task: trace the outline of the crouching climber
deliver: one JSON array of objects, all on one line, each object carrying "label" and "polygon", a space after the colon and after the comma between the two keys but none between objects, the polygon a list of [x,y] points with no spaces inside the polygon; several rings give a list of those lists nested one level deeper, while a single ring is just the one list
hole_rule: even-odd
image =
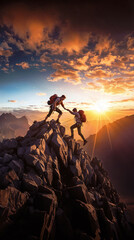
[{"label": "crouching climber", "polygon": [[44,121],[45,123],[48,117],[50,117],[54,110],[55,111],[59,113],[58,117],[56,121],[59,122],[59,118],[61,117],[62,113],[62,112],[57,106],[61,105],[65,110],[66,108],[64,106],[63,101],[67,98],[65,97],[67,96],[63,95],[60,97],[57,96],[57,94],[53,94],[55,95],[51,96],[49,102],[48,100],[48,105],[50,105],[50,109],[49,112],[46,117]]},{"label": "crouching climber", "polygon": [[87,142],[87,140],[86,140],[81,132],[82,123],[85,122],[86,122],[86,115],[85,115],[83,110],[76,111],[78,110],[75,108],[74,107],[73,111],[72,111],[68,109],[66,110],[68,111],[75,116],[75,119],[76,123],[70,127],[71,131],[71,136],[73,139],[74,135],[74,129],[77,128],[78,132],[79,136],[80,135],[84,142],[83,144],[84,146]]}]

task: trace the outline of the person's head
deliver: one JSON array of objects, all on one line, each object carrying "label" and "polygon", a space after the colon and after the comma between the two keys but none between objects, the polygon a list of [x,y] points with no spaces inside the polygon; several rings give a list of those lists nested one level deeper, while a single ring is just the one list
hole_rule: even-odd
[{"label": "person's head", "polygon": [[75,108],[73,108],[73,112],[77,112],[77,109]]},{"label": "person's head", "polygon": [[62,99],[60,100],[65,100],[66,98],[65,94],[64,96],[63,94],[60,98]]}]

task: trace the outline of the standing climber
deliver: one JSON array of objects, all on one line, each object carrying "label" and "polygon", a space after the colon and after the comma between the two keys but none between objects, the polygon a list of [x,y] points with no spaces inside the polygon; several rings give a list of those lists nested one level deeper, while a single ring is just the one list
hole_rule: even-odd
[{"label": "standing climber", "polygon": [[57,96],[57,94],[55,94],[51,96],[49,102],[48,100],[48,105],[50,105],[50,108],[49,112],[46,117],[44,121],[44,122],[46,121],[48,117],[50,117],[53,111],[55,111],[59,113],[58,117],[56,122],[59,122],[59,118],[61,117],[62,113],[62,111],[56,106],[61,105],[65,110],[66,108],[64,107],[63,100],[67,99],[66,98],[66,97],[67,96],[63,95],[60,97]]},{"label": "standing climber", "polygon": [[75,116],[75,119],[76,123],[70,127],[71,131],[71,136],[73,139],[74,135],[74,131],[73,131],[76,127],[78,131],[79,136],[80,135],[84,142],[83,144],[84,146],[87,142],[87,140],[86,140],[81,132],[81,130],[82,122],[86,122],[86,117],[83,110],[76,111],[78,110],[75,108],[74,107],[73,111],[72,111],[68,109],[65,109]]}]

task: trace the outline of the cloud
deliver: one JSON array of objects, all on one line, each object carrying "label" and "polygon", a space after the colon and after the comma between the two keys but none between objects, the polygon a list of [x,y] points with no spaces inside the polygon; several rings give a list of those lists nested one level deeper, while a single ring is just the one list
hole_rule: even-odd
[{"label": "cloud", "polygon": [[95,51],[99,52],[100,55],[103,51],[106,52],[111,48],[112,40],[110,39],[106,36],[107,37],[103,36],[100,36],[99,40],[95,47]]},{"label": "cloud", "polygon": [[[51,2],[45,1],[43,2],[39,0],[38,2],[26,1],[13,2],[8,3],[6,2],[1,5],[0,13],[1,17],[1,23],[9,27],[12,27],[14,34],[21,39],[14,42],[20,49],[27,48],[38,51],[40,47],[45,49],[50,45],[54,51],[54,47],[55,48],[63,51],[65,49],[69,52],[75,51],[79,51],[87,45],[92,33],[101,35],[99,42],[96,45],[96,50],[100,53],[109,49],[111,44],[111,40],[106,36],[112,35],[112,37],[116,38],[120,36],[123,37],[121,33],[126,34],[131,31],[133,31],[134,14],[133,13],[133,0],[125,1],[121,4],[120,0],[117,0],[115,5],[112,0],[108,1],[104,0],[100,1],[94,1],[76,2],[78,3],[67,1],[69,2],[58,2],[58,4],[52,0]],[[129,40],[128,45],[130,45],[131,40]],[[10,41],[14,41],[11,38]]]},{"label": "cloud", "polygon": [[134,51],[134,37],[129,36],[128,39],[127,44],[128,50],[130,50]]},{"label": "cloud", "polygon": [[96,81],[87,83],[87,89],[91,90],[102,91],[102,89],[105,93],[116,94],[122,94],[128,91],[133,91],[134,87],[134,81],[130,79],[116,78],[114,79],[108,80],[100,79]]},{"label": "cloud", "polygon": [[114,63],[117,58],[117,56],[113,55],[110,53],[108,55],[102,58],[101,59],[99,63],[101,65],[110,66]]},{"label": "cloud", "polygon": [[8,73],[8,68],[7,67],[4,67],[0,69],[6,73]]},{"label": "cloud", "polygon": [[0,56],[3,56],[7,58],[11,56],[12,56],[13,52],[14,51],[8,50],[7,50],[0,48]]},{"label": "cloud", "polygon": [[85,76],[89,78],[106,78],[114,76],[113,75],[109,70],[109,72],[105,70],[100,70],[102,69],[98,70],[89,71]]},{"label": "cloud", "polygon": [[17,66],[21,66],[23,69],[27,69],[31,67],[30,66],[29,63],[25,62],[20,62],[22,63],[16,63]]},{"label": "cloud", "polygon": [[[55,82],[62,80],[65,80],[63,81],[71,83],[75,85],[76,85],[81,83],[81,79],[79,75],[78,71],[71,69],[64,69],[60,66],[59,65],[58,63],[57,65],[57,70],[53,73],[52,73],[48,79],[48,81]],[[56,68],[56,65],[55,66]]]},{"label": "cloud", "polygon": [[47,93],[40,92],[35,94],[38,96],[45,96],[46,94]]},{"label": "cloud", "polygon": [[40,58],[41,63],[45,64],[44,63],[52,62],[52,60],[48,55],[47,57],[46,53],[43,53],[40,57]]},{"label": "cloud", "polygon": [[69,65],[75,69],[79,70],[80,71],[84,71],[88,70],[89,66],[88,67],[87,62],[89,55],[90,54],[85,54],[85,55],[79,58],[77,56],[77,58],[70,61],[68,65]]},{"label": "cloud", "polygon": [[6,41],[3,41],[0,45],[1,48],[6,49],[12,49],[8,44]]},{"label": "cloud", "polygon": [[133,102],[134,100],[134,98],[126,98],[128,99],[123,99],[114,101],[110,101],[110,103],[122,103]]},{"label": "cloud", "polygon": [[8,102],[14,103],[18,102],[15,100],[8,100]]}]

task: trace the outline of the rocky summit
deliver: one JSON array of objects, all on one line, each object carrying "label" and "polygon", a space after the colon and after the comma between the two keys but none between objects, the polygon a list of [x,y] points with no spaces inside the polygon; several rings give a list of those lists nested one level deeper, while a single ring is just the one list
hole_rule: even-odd
[{"label": "rocky summit", "polygon": [[80,147],[80,144],[69,136],[65,134],[65,128],[53,120],[44,124],[43,122],[34,122],[25,136],[3,141],[0,145],[0,239],[3,240],[86,240],[99,240],[103,239],[108,240],[122,240],[134,239],[133,232],[133,226],[130,221],[125,204],[120,201],[119,195],[109,179],[108,174],[104,169],[100,160],[96,158],[91,159],[89,155]]}]

